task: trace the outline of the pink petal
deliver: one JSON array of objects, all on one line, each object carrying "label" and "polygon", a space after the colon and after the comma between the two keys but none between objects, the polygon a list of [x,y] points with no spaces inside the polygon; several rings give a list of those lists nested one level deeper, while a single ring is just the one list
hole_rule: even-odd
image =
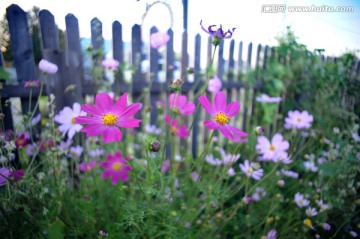
[{"label": "pink petal", "polygon": [[181,127],[178,132],[177,135],[179,138],[185,138],[189,136],[189,133],[186,126],[185,125]]},{"label": "pink petal", "polygon": [[230,129],[231,132],[232,130],[233,134],[236,134],[238,138],[239,137],[247,137],[248,135],[248,133],[244,132],[237,128],[231,125],[226,125],[227,128]]},{"label": "pink petal", "polygon": [[198,99],[203,108],[212,116],[215,116],[216,114],[216,113],[213,107],[206,96],[205,95],[201,95]]},{"label": "pink petal", "polygon": [[203,125],[209,129],[215,130],[219,129],[220,125],[215,121],[213,120],[207,120],[205,121],[204,121]]},{"label": "pink petal", "polygon": [[235,116],[238,112],[240,108],[240,104],[237,102],[231,102],[230,104],[226,106],[224,114],[225,113],[228,117],[232,117]]},{"label": "pink petal", "polygon": [[125,128],[132,128],[139,127],[139,125],[142,120],[136,119],[126,119],[122,120],[119,120],[116,124],[117,126]]},{"label": "pink petal", "polygon": [[194,113],[195,112],[195,108],[196,108],[194,103],[190,102],[189,103],[184,105],[181,109],[180,111],[182,115],[189,115]]},{"label": "pink petal", "polygon": [[112,110],[113,106],[113,101],[107,93],[100,93],[96,95],[95,101],[96,105],[103,114],[105,114]]},{"label": "pink petal", "polygon": [[119,171],[119,178],[124,182],[128,181],[128,176],[126,172],[125,171],[121,171],[120,173]]},{"label": "pink petal", "polygon": [[224,125],[219,127],[220,131],[225,137],[230,139],[233,140],[233,138],[234,138],[232,133],[230,129],[231,128],[225,127],[228,125]]},{"label": "pink petal", "polygon": [[85,132],[86,133],[88,137],[96,136],[100,134],[105,131],[108,127],[100,124],[92,124],[85,126],[81,131],[81,132]]},{"label": "pink petal", "polygon": [[79,116],[75,118],[75,122],[78,124],[101,124],[103,123],[101,118],[98,118],[86,116]]},{"label": "pink petal", "polygon": [[215,96],[214,103],[214,107],[216,112],[217,112],[221,111],[225,113],[226,102],[226,98],[224,93],[222,92],[218,92]]},{"label": "pink petal", "polygon": [[105,144],[112,142],[119,142],[121,140],[122,136],[122,134],[120,130],[116,127],[109,127],[103,132],[102,137],[102,138]]},{"label": "pink petal", "polygon": [[112,172],[113,171],[107,170],[103,172],[102,177],[104,179],[105,179],[112,176]]},{"label": "pink petal", "polygon": [[126,109],[127,105],[127,95],[125,92],[117,101],[113,108],[113,112],[117,115],[119,115]]},{"label": "pink petal", "polygon": [[83,106],[82,104],[81,110],[91,115],[96,116],[101,116],[103,114],[101,110],[100,110],[95,106],[88,104],[84,104]]},{"label": "pink petal", "polygon": [[124,118],[128,118],[132,116],[138,112],[141,107],[141,104],[137,103],[133,104],[127,107],[122,113],[122,114],[119,115],[119,117]]},{"label": "pink petal", "polygon": [[170,93],[169,100],[169,107],[172,108],[176,108],[178,107],[179,99],[178,95],[174,93],[172,93],[171,95]]}]

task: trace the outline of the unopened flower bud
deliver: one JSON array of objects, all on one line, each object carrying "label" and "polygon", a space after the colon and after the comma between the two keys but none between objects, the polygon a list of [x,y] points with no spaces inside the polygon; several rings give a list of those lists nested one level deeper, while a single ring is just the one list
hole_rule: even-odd
[{"label": "unopened flower bud", "polygon": [[263,127],[261,126],[257,126],[255,129],[255,134],[258,136],[263,135],[264,131],[265,131]]},{"label": "unopened flower bud", "polygon": [[151,142],[149,147],[150,151],[154,152],[158,152],[160,149],[161,145],[159,141],[155,139],[156,140],[154,140]]},{"label": "unopened flower bud", "polygon": [[179,78],[174,80],[173,80],[171,84],[171,87],[176,89],[180,89],[184,83],[184,80]]}]

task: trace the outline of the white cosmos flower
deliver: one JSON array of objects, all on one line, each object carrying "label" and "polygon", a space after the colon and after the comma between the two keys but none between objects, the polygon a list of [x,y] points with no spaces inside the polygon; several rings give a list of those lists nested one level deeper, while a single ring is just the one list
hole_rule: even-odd
[{"label": "white cosmos flower", "polygon": [[77,124],[75,122],[76,117],[81,116],[85,116],[86,114],[85,112],[81,111],[81,105],[78,103],[74,103],[72,108],[71,108],[67,106],[54,117],[55,122],[60,124],[59,129],[61,133],[62,131],[62,135],[64,138],[67,132],[68,136],[69,137],[67,138],[72,139],[76,132],[78,132],[82,129],[83,125]]}]

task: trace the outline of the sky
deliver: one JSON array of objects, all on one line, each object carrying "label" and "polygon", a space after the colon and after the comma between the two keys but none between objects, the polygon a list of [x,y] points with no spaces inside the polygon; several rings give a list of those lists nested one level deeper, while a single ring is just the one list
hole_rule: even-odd
[{"label": "sky", "polygon": [[[195,41],[195,35],[199,33],[204,40],[209,36],[201,29],[199,24],[202,19],[205,26],[222,24],[224,30],[236,28],[232,38],[237,42],[242,41],[246,45],[252,42],[255,46],[259,44],[266,45],[277,45],[276,37],[284,33],[286,26],[290,26],[298,38],[298,42],[306,45],[310,51],[316,48],[325,49],[325,55],[336,56],[350,50],[360,50],[360,0],[257,0],[253,1],[227,0],[188,0],[188,28],[189,52],[194,52],[190,43]],[[156,26],[161,31],[165,31],[171,26],[174,31],[175,50],[181,48],[181,34],[183,30],[183,21],[182,0],[161,0],[171,6],[172,18],[167,7],[162,4],[154,4],[143,19],[147,4],[148,6],[156,0],[103,0],[99,1],[89,0],[0,0],[0,14],[4,15],[9,4],[16,4],[26,11],[30,10],[33,6],[48,10],[52,13],[59,28],[65,29],[65,16],[69,13],[75,14],[79,21],[81,37],[90,37],[90,22],[92,18],[97,17],[103,22],[103,38],[110,40],[112,22],[116,20],[122,23],[124,41],[129,41],[131,37],[131,27],[135,24],[142,24],[143,38],[148,33],[151,26]],[[330,7],[345,6],[355,7],[353,12],[290,12],[289,8],[295,6],[313,6],[329,6]],[[268,13],[270,5],[283,4],[286,10],[282,13]],[[226,59],[226,47],[224,51]]]}]

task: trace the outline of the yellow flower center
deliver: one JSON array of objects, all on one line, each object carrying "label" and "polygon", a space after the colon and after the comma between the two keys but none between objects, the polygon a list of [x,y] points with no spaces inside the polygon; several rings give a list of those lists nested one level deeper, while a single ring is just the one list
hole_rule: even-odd
[{"label": "yellow flower center", "polygon": [[270,150],[273,151],[275,150],[275,146],[271,145],[270,146]]},{"label": "yellow flower center", "polygon": [[71,122],[73,124],[77,123],[75,121],[76,117],[72,117]]},{"label": "yellow flower center", "polygon": [[106,125],[112,125],[116,124],[118,117],[111,113],[107,113],[106,115],[102,116],[103,123]]},{"label": "yellow flower center", "polygon": [[178,132],[178,128],[174,126],[172,127],[171,128],[172,133],[176,134]]},{"label": "yellow flower center", "polygon": [[116,162],[115,162],[112,167],[113,167],[114,172],[115,171],[119,171],[121,168],[122,167],[120,163]]},{"label": "yellow flower center", "polygon": [[301,122],[301,118],[298,117],[297,120],[297,122]]},{"label": "yellow flower center", "polygon": [[215,117],[215,121],[220,124],[223,125],[227,124],[229,120],[229,116],[228,118],[227,115],[221,112],[217,113]]},{"label": "yellow flower center", "polygon": [[253,172],[253,170],[254,169],[251,168],[247,169],[247,172],[250,174],[254,173]]},{"label": "yellow flower center", "polygon": [[312,223],[310,219],[309,220],[308,218],[304,220],[304,224],[308,227],[312,227]]}]

